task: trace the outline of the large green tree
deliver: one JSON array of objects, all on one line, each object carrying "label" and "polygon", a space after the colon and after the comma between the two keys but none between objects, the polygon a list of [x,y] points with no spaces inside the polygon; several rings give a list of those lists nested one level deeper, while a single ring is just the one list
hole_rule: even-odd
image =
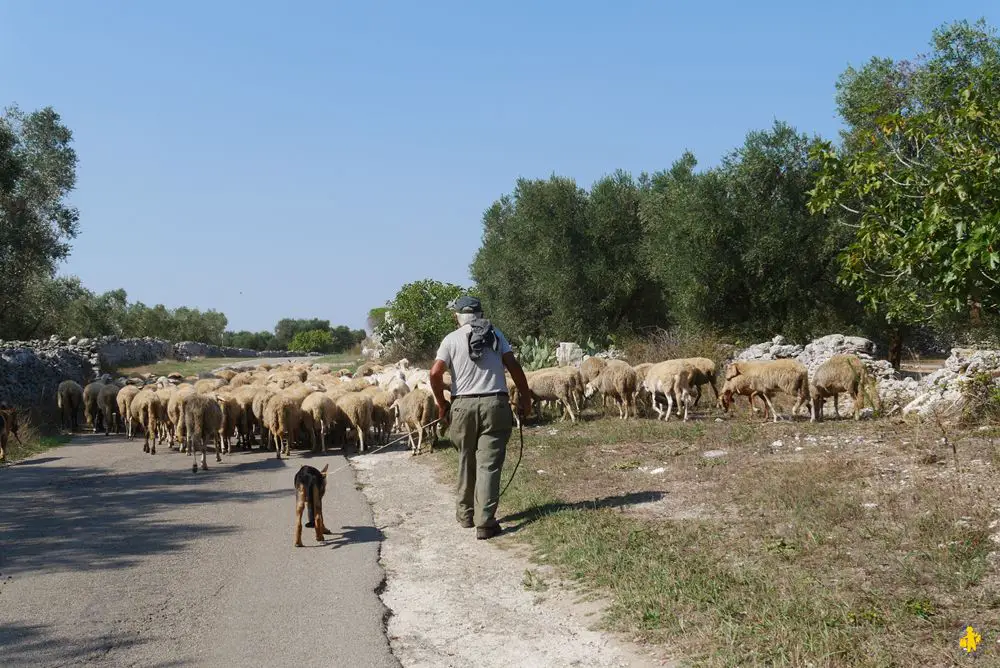
[{"label": "large green tree", "polygon": [[[823,164],[810,205],[814,211],[834,213],[856,232],[841,257],[840,282],[855,290],[868,310],[899,326],[944,320],[956,314],[1000,308],[1000,39],[982,23],[957,22],[934,31],[932,53],[912,64],[875,59],[860,70],[849,69],[840,79],[838,102],[848,127],[841,147],[826,143],[816,148],[815,156]],[[898,341],[892,357],[899,363]]]},{"label": "large green tree", "polygon": [[850,236],[826,216],[807,210],[808,195],[816,177],[817,165],[808,155],[814,140],[784,123],[776,122],[770,130],[749,133],[743,146],[727,155],[719,167],[697,174],[694,155],[685,154],[668,170],[643,178],[643,197],[640,209],[646,243],[645,262],[660,287],[669,308],[669,323],[684,327],[707,328],[758,339],[780,333],[799,340],[847,328],[859,311],[848,293],[836,285],[836,254]]},{"label": "large green tree", "polygon": [[512,194],[501,197],[483,215],[483,242],[469,270],[491,316],[514,337],[545,335],[582,340],[658,321],[659,294],[639,256],[643,241],[639,213],[640,191],[629,174],[619,171],[596,182],[589,191],[579,188],[573,180],[554,176],[546,180],[519,179]]},{"label": "large green tree", "polygon": [[376,328],[376,333],[394,356],[408,356],[412,361],[431,359],[443,337],[455,328],[453,316],[447,307],[449,302],[467,292],[460,286],[431,279],[425,279],[403,285],[387,306],[386,318]]},{"label": "large green tree", "polygon": [[52,276],[58,262],[69,254],[69,242],[78,232],[78,211],[66,201],[75,184],[77,158],[72,146],[72,134],[52,107],[26,113],[14,106],[6,109],[0,117],[0,338],[18,338],[32,336],[37,332],[40,314],[33,312],[36,305],[28,301],[29,292],[44,287],[42,281]]}]

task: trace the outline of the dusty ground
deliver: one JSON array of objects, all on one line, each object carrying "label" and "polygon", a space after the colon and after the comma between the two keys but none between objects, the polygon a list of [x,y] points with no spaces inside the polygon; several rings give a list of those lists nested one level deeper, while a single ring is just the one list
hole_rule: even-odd
[{"label": "dusty ground", "polygon": [[455,522],[452,492],[435,479],[432,467],[414,460],[407,451],[390,449],[351,460],[364,493],[373,506],[375,523],[385,535],[380,559],[388,579],[381,599],[393,613],[387,626],[392,650],[404,666],[464,667],[513,666],[655,666],[670,665],[648,657],[611,635],[592,630],[599,617],[600,603],[583,601],[580,595],[559,582],[549,569],[530,563],[506,536],[478,542],[473,529],[463,529]]}]

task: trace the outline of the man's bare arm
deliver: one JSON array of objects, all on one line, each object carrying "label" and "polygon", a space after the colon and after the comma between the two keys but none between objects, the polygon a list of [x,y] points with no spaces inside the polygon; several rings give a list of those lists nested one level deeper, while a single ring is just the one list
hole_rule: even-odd
[{"label": "man's bare arm", "polygon": [[447,367],[443,361],[436,359],[430,370],[430,384],[438,410],[438,418],[444,420],[447,413],[448,405],[444,395],[444,381],[443,377]]},{"label": "man's bare arm", "polygon": [[507,352],[501,357],[504,365],[510,373],[513,380],[518,391],[521,411],[525,416],[529,413],[531,402],[531,393],[523,370],[513,352]]}]

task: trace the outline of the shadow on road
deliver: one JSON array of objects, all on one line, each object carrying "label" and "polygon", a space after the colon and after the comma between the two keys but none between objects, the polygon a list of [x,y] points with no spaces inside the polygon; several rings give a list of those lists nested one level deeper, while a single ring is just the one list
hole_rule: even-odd
[{"label": "shadow on road", "polygon": [[665,493],[661,491],[650,491],[646,492],[636,492],[573,503],[549,503],[531,507],[519,512],[507,515],[497,520],[503,523],[514,523],[505,525],[504,533],[513,533],[551,513],[576,510],[595,510],[607,508],[613,508],[658,501],[664,497]]},{"label": "shadow on road", "polygon": [[42,464],[60,460],[63,457],[54,457],[51,456],[47,457],[41,457],[31,458],[12,463],[10,466],[28,466]]},{"label": "shadow on road", "polygon": [[[110,649],[121,649],[136,646],[148,641],[141,639],[116,638],[112,640],[105,638],[94,638],[82,643],[75,639],[60,638],[53,633],[48,626],[16,623],[0,623],[0,648],[2,648],[2,662],[5,667],[22,666],[38,666],[39,657],[46,657],[48,665],[58,665],[88,663],[100,663]],[[182,661],[164,661],[153,664],[144,664],[150,668],[170,668],[186,664]]]},{"label": "shadow on road", "polygon": [[118,472],[98,466],[76,467],[16,466],[3,471],[0,488],[0,572],[5,576],[26,572],[123,568],[134,564],[140,556],[170,552],[206,535],[229,533],[231,529],[198,522],[178,522],[159,517],[161,512],[179,506],[200,507],[210,514],[215,503],[247,503],[290,494],[287,489],[250,492],[227,489],[219,485],[220,476],[232,477],[234,470],[257,470],[284,466],[283,462],[258,460],[192,474],[189,468],[173,471]]},{"label": "shadow on road", "polygon": [[383,532],[379,529],[373,526],[344,526],[339,532],[334,531],[335,536],[325,544],[335,549],[351,544],[371,542],[381,542],[384,538]]}]

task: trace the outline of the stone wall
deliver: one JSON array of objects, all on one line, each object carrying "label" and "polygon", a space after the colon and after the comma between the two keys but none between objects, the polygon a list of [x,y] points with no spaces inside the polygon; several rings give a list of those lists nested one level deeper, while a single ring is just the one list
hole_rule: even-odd
[{"label": "stone wall", "polygon": [[46,340],[22,341],[0,341],[0,401],[19,406],[54,405],[56,388],[62,380],[71,379],[84,385],[115,369],[150,364],[166,359],[186,360],[192,357],[294,357],[307,355],[285,351],[258,351],[190,342],[174,344],[164,340],[149,338],[122,339],[112,336],[89,339],[73,337],[68,340],[61,340],[56,337]]},{"label": "stone wall", "polygon": [[[770,341],[750,346],[735,355],[734,360],[761,360],[793,358],[803,363],[811,374],[824,362],[835,354],[855,354],[861,359],[870,374],[877,380],[879,393],[887,413],[900,411],[904,414],[930,415],[936,412],[947,414],[959,411],[965,406],[964,385],[977,373],[997,374],[1000,367],[1000,351],[990,350],[952,349],[944,367],[920,379],[898,374],[887,360],[875,359],[876,345],[868,339],[834,334],[817,339],[806,345],[790,344],[780,335]],[[850,400],[842,401],[841,413],[852,408]],[[832,402],[827,402],[826,409],[832,411]],[[995,382],[1000,386],[1000,377]]]}]

